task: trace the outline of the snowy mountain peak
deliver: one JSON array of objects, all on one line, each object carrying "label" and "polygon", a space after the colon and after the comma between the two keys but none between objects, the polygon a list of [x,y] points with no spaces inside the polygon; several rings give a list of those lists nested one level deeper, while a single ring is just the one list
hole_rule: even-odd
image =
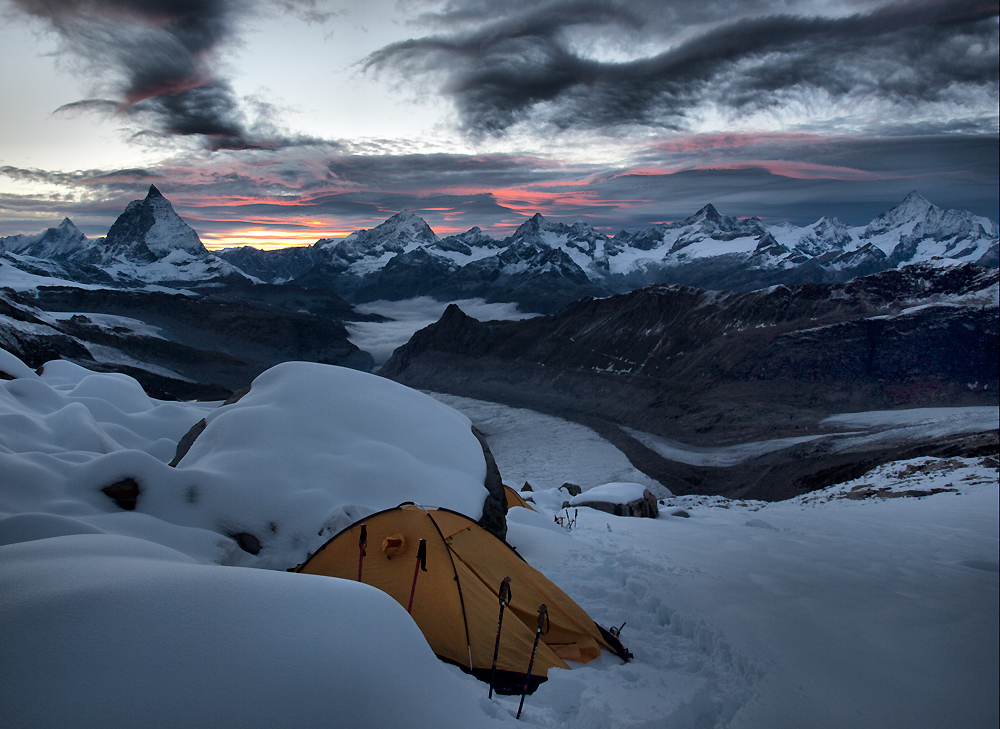
[{"label": "snowy mountain peak", "polygon": [[697,212],[690,219],[692,222],[696,220],[703,220],[718,221],[722,219],[722,217],[713,204],[709,203],[702,208]]},{"label": "snowy mountain peak", "polygon": [[862,237],[872,237],[896,228],[910,227],[927,218],[929,213],[940,210],[915,191],[911,191],[901,203],[875,218],[867,227]]},{"label": "snowy mountain peak", "polygon": [[163,259],[175,250],[182,250],[199,257],[208,255],[197,234],[177,214],[170,203],[155,186],[151,185],[145,199],[132,201],[112,226],[104,242],[105,254],[113,256],[124,255],[126,259],[148,261]]},{"label": "snowy mountain peak", "polygon": [[353,233],[348,238],[355,237],[360,241],[372,242],[379,241],[393,241],[399,243],[404,243],[406,239],[413,239],[425,243],[432,243],[437,241],[437,237],[423,218],[409,210],[404,209],[374,228]]},{"label": "snowy mountain peak", "polygon": [[439,241],[438,237],[422,218],[409,210],[402,210],[374,228],[358,230],[342,239],[321,239],[314,245],[319,255],[328,256],[340,267],[350,266],[364,260],[377,260],[388,254],[397,254],[411,251],[422,246],[436,245]]},{"label": "snowy mountain peak", "polygon": [[520,225],[515,231],[513,238],[523,237],[537,234],[542,231],[550,229],[551,225],[540,213],[536,213],[529,219]]},{"label": "snowy mountain peak", "polygon": [[58,226],[49,228],[41,233],[30,235],[16,235],[0,239],[0,250],[4,250],[43,259],[63,259],[84,248],[89,244],[87,237],[75,225],[69,218],[64,218]]}]

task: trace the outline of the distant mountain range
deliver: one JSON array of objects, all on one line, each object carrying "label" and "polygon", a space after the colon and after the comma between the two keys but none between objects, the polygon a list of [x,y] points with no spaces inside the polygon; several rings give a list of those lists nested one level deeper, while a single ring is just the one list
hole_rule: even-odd
[{"label": "distant mountain range", "polygon": [[490,302],[515,301],[524,309],[548,314],[584,297],[621,293],[655,283],[682,283],[703,288],[748,291],[772,285],[845,281],[860,275],[935,259],[997,265],[997,224],[967,211],[942,210],[913,192],[900,204],[864,226],[849,227],[833,218],[824,218],[810,226],[766,225],[757,217],[744,220],[722,215],[710,204],[685,220],[609,237],[583,223],[554,223],[537,214],[502,241],[491,239],[477,227],[460,235],[438,238],[421,218],[405,210],[373,229],[356,232],[341,240],[322,239],[309,248],[263,251],[247,247],[222,250],[218,255],[259,280],[331,289],[349,301],[400,300],[426,294],[442,300],[481,297]]},{"label": "distant mountain range", "polygon": [[915,192],[865,226],[849,227],[834,218],[824,218],[809,226],[767,225],[758,218],[740,219],[720,214],[711,204],[684,220],[608,237],[584,223],[554,223],[537,214],[503,240],[492,239],[477,227],[459,235],[439,238],[419,215],[404,210],[373,229],[358,231],[342,239],[322,239],[310,246],[267,251],[245,246],[210,253],[157,189],[151,186],[146,199],[131,202],[103,239],[90,240],[69,220],[38,234],[0,237],[0,275],[0,286],[13,274],[68,282],[125,288],[282,284],[329,291],[351,303],[404,299],[426,295],[445,300],[480,297],[490,302],[517,302],[522,310],[549,313],[587,296],[601,297],[659,283],[681,283],[706,289],[748,291],[778,284],[837,282],[906,264],[938,260],[998,265],[998,228],[995,222],[969,212],[937,208]]}]

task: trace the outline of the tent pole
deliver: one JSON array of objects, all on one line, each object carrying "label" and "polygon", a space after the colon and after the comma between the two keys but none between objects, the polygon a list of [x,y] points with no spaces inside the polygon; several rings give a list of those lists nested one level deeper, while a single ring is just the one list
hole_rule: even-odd
[{"label": "tent pole", "polygon": [[[543,626],[547,621],[547,607],[543,604],[539,606],[538,619],[535,638],[522,693],[516,718],[519,719],[523,706],[525,696],[529,687],[531,672],[540,636],[543,634]],[[548,632],[547,627],[544,632]]]},{"label": "tent pole", "polygon": [[426,539],[419,539],[419,546],[416,561],[413,579],[407,612],[411,612],[418,575],[420,570],[426,571]]},{"label": "tent pole", "polygon": [[364,523],[360,525],[361,528],[359,540],[359,553],[358,576],[358,582],[362,582],[362,571],[363,559],[366,555],[367,537],[367,527]]}]

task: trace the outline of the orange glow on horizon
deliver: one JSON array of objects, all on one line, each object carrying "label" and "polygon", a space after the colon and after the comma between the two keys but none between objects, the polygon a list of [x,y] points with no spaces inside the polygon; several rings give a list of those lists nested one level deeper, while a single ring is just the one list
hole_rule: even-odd
[{"label": "orange glow on horizon", "polygon": [[291,247],[301,247],[314,244],[317,240],[325,238],[345,238],[353,231],[320,232],[311,230],[293,231],[259,228],[253,228],[214,233],[207,233],[200,236],[205,247],[210,250],[219,250],[225,248],[249,245],[264,250],[270,250]]}]

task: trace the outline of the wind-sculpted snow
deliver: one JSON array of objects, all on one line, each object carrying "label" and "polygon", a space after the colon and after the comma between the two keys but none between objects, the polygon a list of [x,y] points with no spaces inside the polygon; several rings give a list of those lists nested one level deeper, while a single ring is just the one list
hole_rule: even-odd
[{"label": "wind-sculpted snow", "polygon": [[[428,397],[382,378],[342,368],[306,363],[279,364],[256,379],[249,393],[235,404],[161,402],[148,397],[136,381],[126,375],[94,373],[68,362],[47,362],[40,378],[6,352],[1,364],[17,379],[0,382],[0,468],[5,486],[0,492],[0,514],[54,513],[88,522],[101,516],[103,529],[115,533],[114,522],[130,523],[141,514],[160,521],[160,531],[199,535],[190,549],[204,557],[209,533],[213,560],[285,569],[299,563],[328,538],[355,519],[406,501],[448,507],[479,520],[487,494],[485,458],[466,417]],[[130,479],[135,483],[132,513],[123,512],[103,490]],[[168,466],[182,437],[204,417],[208,425],[176,467]],[[254,554],[238,551],[237,543]]]}]

